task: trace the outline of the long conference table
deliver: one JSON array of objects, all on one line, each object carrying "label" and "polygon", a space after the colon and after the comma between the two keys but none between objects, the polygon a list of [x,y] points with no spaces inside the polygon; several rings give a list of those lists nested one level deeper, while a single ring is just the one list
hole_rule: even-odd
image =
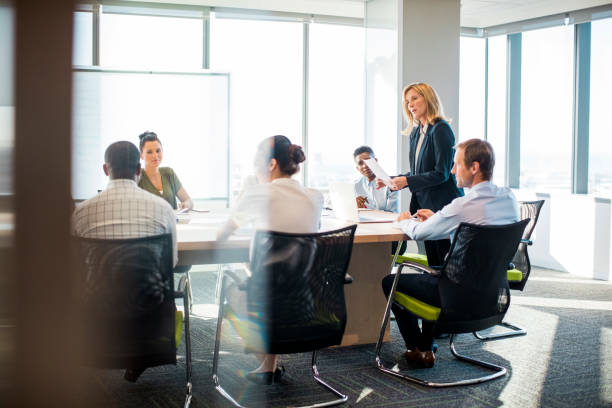
[{"label": "long conference table", "polygon": [[[386,304],[386,300],[382,291],[381,280],[390,272],[392,265],[391,243],[409,239],[398,227],[391,223],[359,223],[356,232],[348,272],[354,279],[353,283],[345,286],[345,294],[347,309],[347,325],[341,346],[376,343],[380,333],[380,327]],[[225,242],[216,242],[216,231],[228,217],[227,210],[216,210],[210,213],[191,213],[192,215],[182,216],[177,227],[179,265],[218,264],[249,262],[249,248],[253,231],[238,232]],[[330,215],[321,217],[321,231],[337,229],[354,223],[335,219]],[[373,211],[368,214],[389,216],[391,214]],[[388,325],[386,339],[388,340]]]}]

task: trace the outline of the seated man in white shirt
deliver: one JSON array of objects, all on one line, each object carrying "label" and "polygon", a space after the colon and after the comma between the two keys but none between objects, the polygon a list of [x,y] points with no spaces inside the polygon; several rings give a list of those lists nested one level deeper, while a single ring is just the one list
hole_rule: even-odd
[{"label": "seated man in white shirt", "polygon": [[[106,189],[95,196],[85,201],[76,207],[72,217],[73,234],[80,237],[104,239],[117,239],[138,238],[169,233],[172,235],[173,247],[173,265],[177,264],[176,218],[171,207],[165,200],[138,187],[136,181],[141,170],[139,149],[133,144],[126,141],[120,141],[112,144],[106,149],[103,168],[105,173],[110,179]],[[126,380],[134,382],[145,369],[141,367],[135,367],[127,370],[125,376]]]},{"label": "seated man in white shirt", "polygon": [[[434,214],[430,209],[419,209],[414,216],[407,212],[400,214],[398,221],[403,231],[414,240],[434,240],[448,238],[452,241],[456,230],[461,222],[485,225],[499,225],[512,223],[519,220],[518,206],[512,191],[506,187],[498,187],[491,182],[495,161],[493,149],[487,141],[476,139],[470,139],[457,145],[452,172],[456,177],[458,187],[471,188],[468,194],[457,198]],[[423,320],[420,329],[416,316],[393,305],[393,311],[399,328],[407,347],[406,359],[419,362],[426,367],[433,367],[435,360],[433,349],[433,323]],[[429,274],[403,274],[398,281],[397,290],[431,305],[441,307],[438,289],[438,278]],[[387,298],[390,292],[394,277],[390,275],[382,280],[383,289]]]},{"label": "seated man in white shirt", "polygon": [[373,151],[369,146],[362,146],[355,149],[353,155],[357,170],[364,176],[355,182],[355,191],[357,203],[359,208],[364,208],[382,210],[392,212],[398,212],[399,191],[393,191],[386,186],[382,188],[378,189],[375,175],[364,161],[372,158],[377,160]]}]

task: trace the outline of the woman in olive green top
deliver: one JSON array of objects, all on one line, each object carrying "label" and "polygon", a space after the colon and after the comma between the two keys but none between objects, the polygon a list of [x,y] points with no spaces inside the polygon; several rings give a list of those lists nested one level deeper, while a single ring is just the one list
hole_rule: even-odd
[{"label": "woman in olive green top", "polygon": [[[140,146],[141,158],[145,164],[138,185],[143,189],[159,196],[166,200],[174,209],[180,208],[189,210],[193,208],[193,202],[188,194],[181,184],[180,180],[172,169],[168,167],[159,167],[163,157],[163,152],[161,143],[156,134],[148,131],[140,135]],[[177,208],[177,196],[180,201]]]}]

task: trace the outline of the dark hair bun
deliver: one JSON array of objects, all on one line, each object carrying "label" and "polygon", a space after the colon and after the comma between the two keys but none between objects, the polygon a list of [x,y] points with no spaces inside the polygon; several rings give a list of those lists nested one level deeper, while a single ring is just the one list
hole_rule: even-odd
[{"label": "dark hair bun", "polygon": [[289,155],[292,161],[297,164],[302,163],[306,158],[303,150],[301,146],[293,144],[291,144],[289,148]]}]

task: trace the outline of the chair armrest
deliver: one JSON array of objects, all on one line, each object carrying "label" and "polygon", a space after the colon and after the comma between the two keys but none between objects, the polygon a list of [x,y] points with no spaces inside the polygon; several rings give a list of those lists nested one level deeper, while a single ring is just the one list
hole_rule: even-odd
[{"label": "chair armrest", "polygon": [[187,272],[191,269],[192,265],[178,265],[174,267],[173,272],[173,273],[178,274],[186,273]]},{"label": "chair armrest", "polygon": [[178,286],[176,291],[174,291],[174,297],[177,298],[181,298],[183,297],[186,290],[187,280],[187,275],[182,275],[178,283]]},{"label": "chair armrest", "polygon": [[530,246],[533,245],[533,242],[530,240],[525,239],[521,239],[521,243],[525,244]]},{"label": "chair armrest", "polygon": [[397,274],[398,273],[402,273],[401,272],[404,267],[408,267],[416,270],[420,272],[427,273],[433,276],[441,276],[441,271],[437,269],[435,269],[431,267],[427,267],[421,264],[414,262],[410,262],[406,261],[408,262],[404,262],[399,266]]}]

